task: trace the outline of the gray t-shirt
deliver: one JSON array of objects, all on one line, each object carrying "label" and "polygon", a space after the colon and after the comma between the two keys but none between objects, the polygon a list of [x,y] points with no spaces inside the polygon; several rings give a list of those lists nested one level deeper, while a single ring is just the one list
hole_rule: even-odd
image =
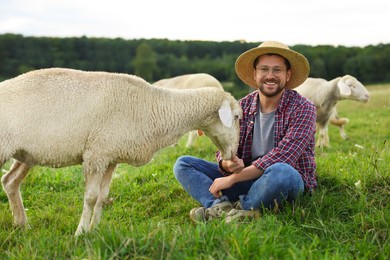
[{"label": "gray t-shirt", "polygon": [[[258,112],[256,116],[255,121],[253,132],[253,141],[251,150],[252,156],[252,161],[267,154],[272,148],[273,150],[274,134],[275,111],[267,113],[262,113],[259,107]],[[259,105],[260,106],[260,102]]]}]

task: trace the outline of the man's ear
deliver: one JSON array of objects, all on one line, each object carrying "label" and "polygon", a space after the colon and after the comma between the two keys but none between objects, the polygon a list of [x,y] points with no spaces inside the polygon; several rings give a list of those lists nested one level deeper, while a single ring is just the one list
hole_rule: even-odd
[{"label": "man's ear", "polygon": [[286,81],[287,82],[289,82],[291,78],[291,70],[290,68],[287,72]]}]

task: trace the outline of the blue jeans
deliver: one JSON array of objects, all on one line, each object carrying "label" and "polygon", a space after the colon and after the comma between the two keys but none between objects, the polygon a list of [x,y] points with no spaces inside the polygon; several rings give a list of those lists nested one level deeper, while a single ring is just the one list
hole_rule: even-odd
[{"label": "blue jeans", "polygon": [[215,179],[223,176],[220,172],[216,163],[209,162],[192,156],[180,156],[177,160],[174,166],[174,173],[176,178],[187,192],[204,207],[208,208],[224,200],[235,201],[240,200],[242,208],[247,210],[252,209],[265,208],[272,209],[275,205],[275,200],[279,206],[286,201],[293,202],[304,190],[304,183],[298,171],[291,166],[285,163],[276,163],[266,169],[260,178],[248,181],[237,183],[228,189],[222,190],[223,196],[220,198],[216,198],[209,192],[209,188]]}]

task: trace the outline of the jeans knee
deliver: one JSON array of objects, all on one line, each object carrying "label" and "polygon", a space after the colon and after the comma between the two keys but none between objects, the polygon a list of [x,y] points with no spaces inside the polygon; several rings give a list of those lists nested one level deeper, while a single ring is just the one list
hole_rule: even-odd
[{"label": "jeans knee", "polygon": [[300,174],[295,168],[290,165],[286,163],[275,163],[275,164],[266,169],[270,172],[267,173],[272,173],[272,174],[275,178],[279,179],[279,181],[283,183],[284,181],[287,186],[295,185],[299,185],[299,188],[303,187],[303,180]]},{"label": "jeans knee", "polygon": [[182,173],[184,168],[188,167],[188,162],[187,164],[186,157],[188,156],[180,156],[176,161],[173,168],[174,174],[176,178]]},{"label": "jeans knee", "polygon": [[281,162],[277,162],[279,163],[276,163],[272,165],[267,169],[271,170],[275,170],[281,172],[291,171],[295,171],[297,170],[290,165],[286,163]]}]

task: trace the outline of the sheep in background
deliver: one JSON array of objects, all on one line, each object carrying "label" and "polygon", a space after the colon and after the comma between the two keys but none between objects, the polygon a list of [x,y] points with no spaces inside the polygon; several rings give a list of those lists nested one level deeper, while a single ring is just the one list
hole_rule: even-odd
[{"label": "sheep in background", "polygon": [[196,129],[202,129],[205,133],[221,151],[224,159],[229,159],[238,150],[239,120],[242,112],[238,103],[231,94],[216,88],[208,88],[181,90],[156,87],[135,76],[103,72],[86,72],[68,69],[53,68],[34,71],[0,83],[0,166],[13,157],[15,161],[9,170],[1,179],[4,190],[8,198],[16,226],[24,226],[28,223],[20,192],[20,185],[30,168],[36,165],[59,167],[82,164],[85,177],[85,189],[83,210],[75,236],[92,229],[100,222],[103,204],[108,195],[113,171],[118,163],[126,163],[136,166],[144,165],[150,161],[155,152],[174,143],[187,132]]},{"label": "sheep in background", "polygon": [[[222,84],[214,77],[206,73],[197,73],[193,74],[187,74],[170,78],[162,79],[152,84],[158,86],[170,88],[185,89],[196,88],[209,87],[213,87],[218,88],[223,90]],[[186,146],[188,148],[192,147],[193,144],[196,140],[199,135],[203,135],[201,131],[195,131],[197,130],[189,132],[187,141]]]},{"label": "sheep in background", "polygon": [[[330,119],[332,118],[332,122],[336,124],[337,116],[337,112],[335,107],[338,101],[348,99],[363,102],[367,102],[370,96],[369,93],[362,83],[361,83],[354,77],[346,74],[345,76],[336,78],[329,81],[319,78],[309,78],[301,85],[294,89],[303,96],[311,100],[316,105],[317,111],[317,117],[316,121],[319,132],[318,139],[316,143],[316,147],[329,147],[330,145],[328,131],[328,124]],[[348,121],[344,119],[343,121],[339,121],[340,133],[342,136],[346,137],[343,126]]]}]

